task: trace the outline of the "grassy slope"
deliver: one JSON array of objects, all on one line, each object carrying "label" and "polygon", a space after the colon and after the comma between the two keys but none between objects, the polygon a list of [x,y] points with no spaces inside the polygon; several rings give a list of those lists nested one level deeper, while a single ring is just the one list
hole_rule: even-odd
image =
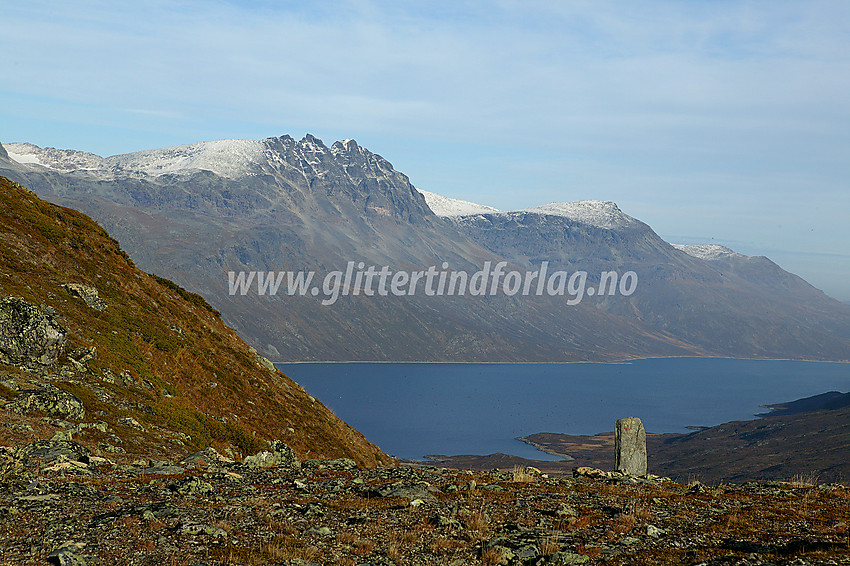
[{"label": "grassy slope", "polygon": [[[268,369],[202,298],[139,270],[108,234],[90,218],[78,212],[44,202],[23,187],[0,176],[0,293],[54,308],[69,337],[65,355],[51,372],[50,382],[84,400],[88,421],[105,421],[120,439],[128,454],[174,458],[211,444],[246,455],[263,447],[265,440],[279,438],[292,446],[301,457],[349,457],[366,466],[391,461],[382,452],[279,371]],[[95,311],[60,287],[65,283],[79,283],[95,287],[109,306],[104,312]],[[36,436],[48,438],[57,431],[38,416],[21,417],[0,409],[0,422],[33,426]],[[13,367],[0,365],[0,377],[27,387],[46,380]],[[86,372],[70,372],[69,352],[94,346],[98,357],[88,362]],[[33,433],[18,433],[19,427],[0,427],[0,440],[6,443],[32,440]],[[105,440],[102,433],[89,428],[78,440],[93,447]],[[140,431],[117,422],[120,417],[133,417],[147,429]],[[11,389],[0,386],[0,400],[15,396]]]}]

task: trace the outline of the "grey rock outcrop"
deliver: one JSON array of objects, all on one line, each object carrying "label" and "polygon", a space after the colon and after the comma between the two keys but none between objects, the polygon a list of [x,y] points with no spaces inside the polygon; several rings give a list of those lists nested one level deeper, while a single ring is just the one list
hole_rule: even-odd
[{"label": "grey rock outcrop", "polygon": [[179,464],[187,466],[196,466],[226,464],[233,463],[233,460],[222,455],[212,447],[207,447],[188,456],[180,461]]},{"label": "grey rock outcrop", "polygon": [[37,307],[18,297],[5,297],[0,300],[0,362],[11,364],[50,366],[63,354],[66,342],[66,331],[54,318]]},{"label": "grey rock outcrop", "polygon": [[255,455],[246,457],[243,461],[243,465],[252,468],[264,468],[279,467],[300,468],[300,463],[293,449],[281,441],[276,440],[271,443],[271,449],[268,451],[263,451]]},{"label": "grey rock outcrop", "polygon": [[48,556],[48,561],[52,564],[60,566],[87,566],[86,560],[78,553],[81,547],[86,546],[72,543],[67,543],[52,551]]},{"label": "grey rock outcrop", "polygon": [[436,499],[432,491],[438,491],[425,482],[407,483],[409,482],[400,482],[398,483],[384,486],[374,491],[374,495],[384,498],[390,498],[397,497],[411,499]]},{"label": "grey rock outcrop", "polygon": [[73,395],[67,392],[52,386],[46,386],[42,388],[23,391],[11,402],[6,405],[6,409],[19,414],[28,414],[36,412],[43,412],[50,416],[66,419],[81,420],[85,418],[85,411],[82,401]]},{"label": "grey rock outcrop", "polygon": [[41,440],[18,448],[15,453],[15,458],[20,461],[27,462],[35,458],[50,462],[61,458],[73,461],[81,461],[90,455],[89,450],[84,446],[76,442],[61,440]]},{"label": "grey rock outcrop", "polygon": [[616,471],[635,476],[644,476],[647,472],[646,434],[641,420],[635,416],[616,420],[615,427],[615,467]]},{"label": "grey rock outcrop", "polygon": [[100,297],[98,291],[93,287],[74,283],[60,285],[69,292],[69,294],[84,301],[86,305],[95,310],[102,311],[106,310],[107,306],[106,302]]}]

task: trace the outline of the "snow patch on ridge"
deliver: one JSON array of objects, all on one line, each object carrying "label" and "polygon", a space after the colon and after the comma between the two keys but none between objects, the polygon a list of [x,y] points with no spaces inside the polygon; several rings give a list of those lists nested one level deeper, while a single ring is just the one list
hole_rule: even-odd
[{"label": "snow patch on ridge", "polygon": [[671,244],[676,248],[694,257],[709,261],[728,258],[745,258],[749,257],[724,246],[715,244],[701,244],[693,245]]},{"label": "snow patch on ridge", "polygon": [[11,159],[18,163],[30,166],[34,165],[60,171],[89,170],[96,170],[103,167],[103,158],[94,154],[75,150],[66,150],[51,148],[41,148],[31,143],[10,143],[2,145]]},{"label": "snow patch on ridge", "polygon": [[615,229],[629,226],[638,223],[638,221],[622,212],[614,202],[590,200],[580,200],[580,201],[553,203],[520,210],[512,212],[525,212],[564,217],[593,226],[605,229]]},{"label": "snow patch on ridge", "polygon": [[47,166],[41,162],[38,155],[34,154],[22,153],[15,152],[14,150],[7,150],[8,157],[17,163],[24,164],[34,164],[38,165]]},{"label": "snow patch on ridge", "polygon": [[447,197],[431,192],[420,189],[417,189],[425,198],[427,204],[437,216],[457,216],[497,213],[501,211],[495,208],[466,201]]},{"label": "snow patch on ridge", "polygon": [[558,216],[593,226],[605,229],[618,229],[638,224],[638,221],[622,212],[615,203],[608,201],[584,200],[570,202],[552,203],[535,207],[504,212],[489,206],[451,198],[427,191],[417,189],[423,194],[428,205],[437,216],[452,217],[486,214],[512,214],[529,213],[552,216]]},{"label": "snow patch on ridge", "polygon": [[40,166],[59,171],[97,171],[107,176],[128,174],[157,176],[168,174],[207,170],[224,177],[235,178],[249,173],[266,158],[262,141],[246,140],[219,140],[130,153],[104,158],[87,152],[40,147],[27,143],[12,143],[3,145],[11,159],[21,164],[32,166]]},{"label": "snow patch on ridge", "polygon": [[121,171],[142,173],[154,176],[192,171],[207,170],[223,177],[233,178],[248,174],[254,167],[264,161],[264,146],[261,141],[249,140],[219,140],[144,151],[110,157],[105,160],[107,164]]}]

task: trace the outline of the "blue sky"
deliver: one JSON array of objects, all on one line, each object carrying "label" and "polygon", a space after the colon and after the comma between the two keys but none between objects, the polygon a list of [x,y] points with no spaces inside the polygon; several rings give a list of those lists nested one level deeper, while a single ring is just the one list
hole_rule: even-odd
[{"label": "blue sky", "polygon": [[386,158],[421,188],[506,209],[579,199],[612,200],[675,243],[722,243],[749,255],[766,255],[842,301],[850,298],[850,1],[553,1],[435,2],[383,1],[291,2],[255,1],[48,2],[0,0],[0,142],[22,141],[107,155],[205,140],[315,134],[327,143],[350,137]]}]

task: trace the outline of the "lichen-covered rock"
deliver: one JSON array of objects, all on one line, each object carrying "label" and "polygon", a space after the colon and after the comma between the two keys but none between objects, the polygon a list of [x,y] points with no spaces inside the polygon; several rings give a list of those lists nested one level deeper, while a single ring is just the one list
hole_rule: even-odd
[{"label": "lichen-covered rock", "polygon": [[204,535],[215,538],[225,538],[229,535],[224,529],[210,525],[198,524],[186,524],[181,526],[181,532],[190,535]]},{"label": "lichen-covered rock", "polygon": [[42,459],[48,463],[60,458],[64,458],[70,461],[81,461],[90,455],[89,450],[84,446],[76,442],[63,440],[42,440],[19,447],[15,453],[15,459],[23,462],[27,462],[34,458]]},{"label": "lichen-covered rock", "polygon": [[179,464],[190,466],[196,466],[226,464],[233,463],[233,460],[222,455],[212,447],[207,447],[188,456],[179,462]]},{"label": "lichen-covered rock", "polygon": [[66,419],[81,420],[85,418],[85,410],[82,401],[70,393],[51,386],[46,386],[42,389],[26,390],[21,392],[9,403],[4,408],[19,414],[29,414],[39,412],[55,417]]},{"label": "lichen-covered rock", "polygon": [[431,486],[425,482],[418,482],[414,483],[406,482],[399,482],[399,483],[383,486],[373,492],[377,497],[390,498],[397,497],[411,499],[435,499]]},{"label": "lichen-covered rock", "polygon": [[190,495],[201,496],[214,494],[216,491],[215,487],[210,483],[195,476],[196,477],[187,478],[180,480],[171,486],[172,490],[184,495]]},{"label": "lichen-covered rock", "polygon": [[86,560],[78,553],[81,548],[85,546],[84,544],[67,543],[53,551],[48,555],[48,561],[53,564],[60,566],[87,566]]},{"label": "lichen-covered rock", "polygon": [[246,457],[243,461],[243,465],[252,468],[262,468],[279,467],[300,468],[300,463],[294,451],[287,445],[281,441],[276,440],[271,443],[271,450],[258,453],[258,454]]},{"label": "lichen-covered rock", "polygon": [[11,364],[50,366],[63,354],[66,342],[66,331],[54,318],[37,307],[18,297],[5,297],[0,300],[0,362]]},{"label": "lichen-covered rock", "polygon": [[599,469],[585,466],[581,466],[573,469],[573,477],[578,478],[603,479],[607,479],[611,477],[610,473]]},{"label": "lichen-covered rock", "polygon": [[306,460],[301,466],[313,469],[353,470],[357,468],[357,463],[353,460],[349,458],[338,458],[327,460],[316,459]]},{"label": "lichen-covered rock", "polygon": [[103,311],[107,309],[107,304],[99,295],[98,291],[93,287],[74,283],[60,285],[69,292],[69,294],[84,301],[86,305],[93,309],[100,311]]}]

